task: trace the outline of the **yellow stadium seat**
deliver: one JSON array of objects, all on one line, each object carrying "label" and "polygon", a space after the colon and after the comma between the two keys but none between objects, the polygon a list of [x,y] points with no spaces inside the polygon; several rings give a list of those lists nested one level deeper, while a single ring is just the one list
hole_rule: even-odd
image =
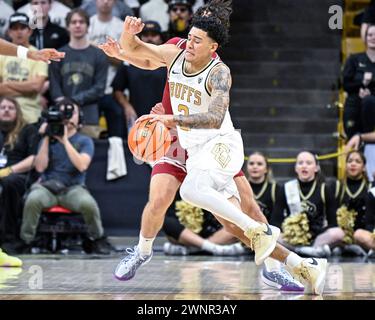
[{"label": "yellow stadium seat", "polygon": [[342,40],[342,45],[343,61],[345,61],[350,54],[352,54],[362,52],[366,50],[365,44],[364,43],[361,38],[346,38]]}]

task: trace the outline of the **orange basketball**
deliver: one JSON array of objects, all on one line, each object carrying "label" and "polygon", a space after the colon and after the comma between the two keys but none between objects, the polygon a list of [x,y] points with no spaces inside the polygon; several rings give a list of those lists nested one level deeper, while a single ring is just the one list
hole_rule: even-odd
[{"label": "orange basketball", "polygon": [[169,148],[171,144],[171,138],[169,130],[163,123],[159,121],[151,122],[149,120],[145,120],[134,124],[134,125],[130,131],[128,137],[128,144],[129,148],[132,153],[136,158],[145,162],[150,162],[157,161],[167,153]]}]

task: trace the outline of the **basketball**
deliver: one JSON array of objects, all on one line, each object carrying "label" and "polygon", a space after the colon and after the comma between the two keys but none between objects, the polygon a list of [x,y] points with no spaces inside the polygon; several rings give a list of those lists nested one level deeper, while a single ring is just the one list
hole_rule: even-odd
[{"label": "basketball", "polygon": [[148,120],[143,120],[143,121],[135,123],[129,133],[128,138],[128,144],[129,148],[132,153],[136,158],[145,162],[151,162],[159,160],[161,157],[165,156],[168,151],[171,144],[171,138],[169,130],[163,123],[159,121],[151,122]]}]

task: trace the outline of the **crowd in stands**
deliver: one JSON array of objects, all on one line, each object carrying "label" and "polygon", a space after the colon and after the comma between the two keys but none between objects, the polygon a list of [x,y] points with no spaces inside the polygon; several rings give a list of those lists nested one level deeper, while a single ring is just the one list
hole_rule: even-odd
[{"label": "crowd in stands", "polygon": [[[111,247],[106,240],[97,203],[85,186],[86,173],[94,154],[93,138],[104,137],[98,120],[104,115],[107,125],[107,136],[125,139],[136,118],[146,113],[161,100],[166,77],[166,69],[144,70],[105,55],[97,46],[110,38],[117,40],[121,35],[123,19],[130,14],[140,16],[146,24],[140,36],[143,41],[158,45],[174,37],[186,38],[193,12],[206,1],[200,0],[31,0],[0,0],[0,36],[16,44],[31,48],[54,48],[66,53],[65,60],[48,64],[12,57],[0,56],[0,245],[8,253],[31,252],[42,210],[57,205],[82,213],[88,231],[84,246],[87,252],[109,253]],[[375,169],[375,159],[369,148],[365,153],[368,159],[366,172],[366,156],[359,151],[348,152],[346,163],[346,175],[344,181],[326,182],[314,153],[305,150],[298,154],[295,166],[296,177],[282,186],[275,181],[265,155],[257,152],[250,155],[246,167],[247,175],[260,208],[269,221],[283,230],[282,243],[301,254],[322,257],[340,251],[349,251],[361,254],[366,250],[375,249],[375,188],[370,187]],[[350,56],[346,62],[343,74],[343,86],[348,95],[346,99],[344,121],[349,148],[359,148],[362,142],[375,142],[375,28],[367,12],[363,25],[363,38],[367,46],[366,52]],[[165,253],[186,255],[200,250],[216,255],[239,255],[247,252],[209,213],[180,202],[175,214],[167,217],[163,229],[169,240],[164,247]],[[47,128],[43,118],[51,106],[71,114],[69,121],[57,138]],[[194,214],[196,218],[194,226],[186,222],[186,214]]]}]

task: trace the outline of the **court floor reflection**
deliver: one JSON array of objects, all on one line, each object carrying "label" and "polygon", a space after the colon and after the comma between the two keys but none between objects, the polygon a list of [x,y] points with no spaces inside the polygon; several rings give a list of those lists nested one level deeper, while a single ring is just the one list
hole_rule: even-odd
[{"label": "court floor reflection", "polygon": [[263,284],[260,275],[260,270],[249,257],[240,260],[231,258],[221,259],[214,257],[195,256],[183,257],[166,257],[162,255],[156,255],[150,263],[138,271],[134,279],[128,282],[120,282],[113,277],[113,271],[119,259],[114,257],[97,259],[93,257],[71,256],[66,257],[56,256],[43,257],[43,256],[24,256],[24,268],[18,270],[7,268],[0,268],[0,299],[135,299],[151,300],[156,299],[196,299],[245,300],[249,299],[270,300],[369,299],[375,299],[375,268],[372,262],[332,262],[329,266],[326,284],[323,296],[319,297],[310,295],[290,294],[281,293]]}]

